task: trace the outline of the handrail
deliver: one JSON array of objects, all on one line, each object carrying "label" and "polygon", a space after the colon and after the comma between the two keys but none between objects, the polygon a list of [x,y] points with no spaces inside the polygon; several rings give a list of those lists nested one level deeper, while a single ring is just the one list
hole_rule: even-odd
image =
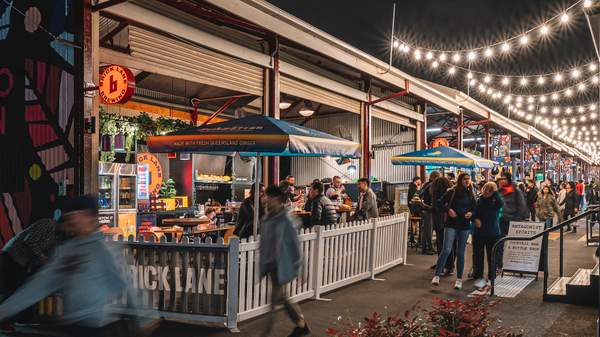
[{"label": "handrail", "polygon": [[[493,245],[491,257],[491,263],[490,267],[492,270],[491,274],[492,276],[490,281],[491,291],[491,296],[494,296],[496,272],[496,256],[498,247],[506,241],[532,241],[545,235],[555,230],[559,229],[561,230],[560,243],[560,269],[559,273],[561,278],[563,275],[563,237],[562,230],[564,226],[567,226],[593,213],[600,211],[600,206],[596,206],[595,208],[588,208],[588,210],[543,231],[530,237],[513,237],[507,236],[500,239]],[[544,294],[547,294],[547,283],[548,279],[547,260],[548,254],[544,254]],[[546,245],[544,250],[548,251],[548,245]]]}]

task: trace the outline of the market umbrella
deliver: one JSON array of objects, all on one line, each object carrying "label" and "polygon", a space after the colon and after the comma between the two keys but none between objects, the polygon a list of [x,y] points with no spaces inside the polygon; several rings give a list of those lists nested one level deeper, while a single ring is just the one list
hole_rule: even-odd
[{"label": "market umbrella", "polygon": [[[252,116],[188,129],[174,132],[161,136],[152,136],[147,139],[149,151],[167,153],[179,152],[190,153],[213,153],[238,152],[243,156],[253,156],[258,158],[255,167],[255,196],[259,196],[260,161],[258,157],[265,156],[319,156],[348,157],[355,158],[360,157],[360,144],[319,131],[288,122],[265,116]],[[253,232],[256,236],[258,218],[258,212],[254,211],[255,216]],[[258,198],[255,197],[255,209],[258,209]]]},{"label": "market umbrella", "polygon": [[448,167],[471,168],[481,168],[488,169],[493,167],[498,164],[493,161],[483,158],[473,154],[450,147],[444,146],[433,148],[398,155],[391,158],[393,165],[411,165]]}]

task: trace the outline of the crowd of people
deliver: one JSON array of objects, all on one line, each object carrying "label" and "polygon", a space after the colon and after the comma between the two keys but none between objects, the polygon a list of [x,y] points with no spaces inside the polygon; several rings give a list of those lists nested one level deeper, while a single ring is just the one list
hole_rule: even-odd
[{"label": "crowd of people", "polygon": [[[431,282],[435,287],[440,284],[440,277],[456,274],[454,289],[462,289],[466,249],[468,238],[472,236],[473,270],[468,275],[475,280],[475,287],[480,289],[486,286],[494,269],[502,267],[503,246],[499,247],[496,267],[491,265],[492,246],[502,237],[507,236],[511,221],[543,221],[546,229],[552,227],[555,219],[562,221],[572,218],[588,205],[600,203],[600,185],[593,181],[586,184],[581,180],[577,182],[561,182],[556,184],[549,179],[542,181],[528,180],[524,182],[514,182],[511,174],[507,172],[500,175],[496,181],[481,181],[475,184],[468,173],[462,173],[455,179],[453,174],[442,175],[435,171],[430,174],[428,181],[423,184],[421,177],[415,177],[410,184],[408,193],[409,207],[412,216],[420,219],[420,244],[423,254],[430,255],[438,254],[437,263],[430,268],[436,271]],[[576,233],[578,227],[574,224],[568,226],[567,230]],[[486,255],[488,267],[488,276],[486,281],[484,274]],[[414,229],[410,239],[415,241]],[[435,236],[435,249],[433,243],[433,232]]]},{"label": "crowd of people", "polygon": [[[309,215],[301,218],[302,227],[309,228],[319,225],[333,225],[340,221],[338,209],[339,205],[352,205],[352,201],[346,192],[340,176],[334,176],[328,184],[329,188],[325,189],[326,184],[317,178],[308,186],[306,194],[304,188],[296,188],[295,177],[290,175],[280,182],[278,186],[285,192],[285,208],[290,211],[297,211],[301,214]],[[370,186],[370,181],[364,177],[357,181],[359,196],[352,214],[349,220],[364,220],[379,217],[377,198]],[[255,185],[251,185],[250,196],[243,201],[237,219],[235,234],[242,238],[247,238],[251,236],[254,216]],[[260,222],[264,218],[265,210],[264,198],[265,188],[262,183],[259,188],[259,216]],[[260,232],[261,224],[259,223],[258,231]]]}]

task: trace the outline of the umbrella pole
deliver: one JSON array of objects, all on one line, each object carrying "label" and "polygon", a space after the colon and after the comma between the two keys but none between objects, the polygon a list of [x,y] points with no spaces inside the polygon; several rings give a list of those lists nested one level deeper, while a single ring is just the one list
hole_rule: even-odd
[{"label": "umbrella pole", "polygon": [[255,184],[254,195],[254,206],[253,231],[253,235],[256,239],[258,232],[259,213],[260,193],[260,188],[261,166],[261,158],[258,152],[256,157],[255,172],[255,181],[254,186]]}]

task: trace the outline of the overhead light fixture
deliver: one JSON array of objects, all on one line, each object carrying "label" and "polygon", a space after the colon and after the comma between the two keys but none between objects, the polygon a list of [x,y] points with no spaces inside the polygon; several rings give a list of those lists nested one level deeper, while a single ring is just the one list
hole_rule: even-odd
[{"label": "overhead light fixture", "polygon": [[311,102],[308,101],[304,103],[302,108],[299,110],[299,114],[304,117],[309,117],[313,115],[314,113],[315,112]]},{"label": "overhead light fixture", "polygon": [[279,106],[279,108],[283,110],[288,109],[291,105],[292,103],[288,101],[280,101]]},{"label": "overhead light fixture", "polygon": [[351,174],[356,172],[357,171],[357,167],[353,164],[352,164],[347,167],[347,170],[350,175]]}]

